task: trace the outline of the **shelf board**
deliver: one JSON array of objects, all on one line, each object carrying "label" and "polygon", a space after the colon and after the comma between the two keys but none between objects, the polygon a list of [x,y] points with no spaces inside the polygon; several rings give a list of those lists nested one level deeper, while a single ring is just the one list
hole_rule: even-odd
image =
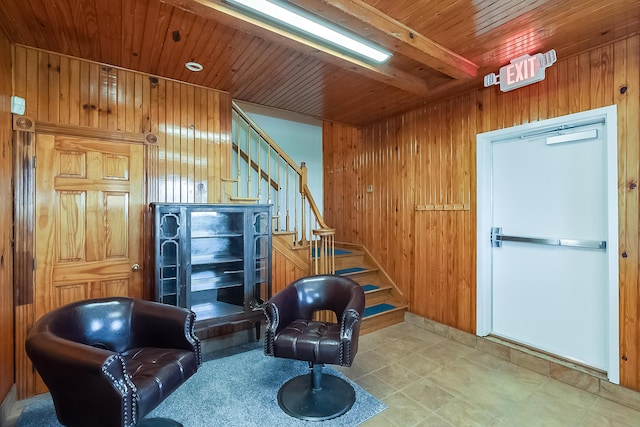
[{"label": "shelf board", "polygon": [[191,260],[191,264],[194,265],[218,264],[222,263],[237,262],[243,261],[243,258],[239,257],[220,258],[213,256],[192,256]]},{"label": "shelf board", "polygon": [[191,306],[191,310],[195,312],[197,320],[203,320],[237,314],[244,312],[244,307],[242,306],[219,302],[211,302],[207,303],[197,304]]},{"label": "shelf board", "polygon": [[197,280],[191,280],[191,288],[192,292],[196,292],[203,291],[219,289],[234,287],[244,287],[244,283],[236,283],[238,282],[220,284],[212,283],[208,280],[203,279],[199,281]]},{"label": "shelf board", "polygon": [[220,238],[239,237],[243,237],[243,233],[223,233],[219,234],[215,233],[192,233],[191,236],[192,239],[213,238]]}]

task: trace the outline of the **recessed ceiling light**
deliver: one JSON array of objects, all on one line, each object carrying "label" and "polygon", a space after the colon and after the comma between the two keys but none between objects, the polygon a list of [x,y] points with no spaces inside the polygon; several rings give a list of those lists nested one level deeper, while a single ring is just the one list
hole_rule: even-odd
[{"label": "recessed ceiling light", "polygon": [[195,62],[187,62],[185,65],[185,67],[189,70],[193,72],[198,72],[203,70],[203,66],[199,63]]}]

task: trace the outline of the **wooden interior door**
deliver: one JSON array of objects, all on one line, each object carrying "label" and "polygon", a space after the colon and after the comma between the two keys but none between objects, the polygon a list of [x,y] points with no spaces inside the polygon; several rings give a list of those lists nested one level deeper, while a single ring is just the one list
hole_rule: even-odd
[{"label": "wooden interior door", "polygon": [[143,294],[143,248],[141,243],[144,207],[144,145],[100,139],[43,134],[37,134],[36,141],[35,251],[35,320],[54,308],[74,301],[96,297],[127,296],[141,298]]}]

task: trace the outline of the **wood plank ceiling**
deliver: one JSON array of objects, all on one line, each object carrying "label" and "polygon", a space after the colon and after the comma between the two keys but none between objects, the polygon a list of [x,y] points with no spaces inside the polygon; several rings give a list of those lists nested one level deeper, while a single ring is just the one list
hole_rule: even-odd
[{"label": "wood plank ceiling", "polygon": [[[224,12],[226,4],[220,0],[0,0],[0,26],[14,43],[25,45],[230,92],[234,99],[356,125],[364,125],[430,101],[482,86],[482,77],[523,54],[556,50],[558,58],[568,57],[588,48],[612,41],[640,31],[640,3],[636,0],[450,0],[295,0],[291,1],[348,27],[394,51],[391,60],[382,67],[363,67],[249,24]],[[189,61],[199,61],[205,69],[198,73],[189,72],[183,65]]]}]

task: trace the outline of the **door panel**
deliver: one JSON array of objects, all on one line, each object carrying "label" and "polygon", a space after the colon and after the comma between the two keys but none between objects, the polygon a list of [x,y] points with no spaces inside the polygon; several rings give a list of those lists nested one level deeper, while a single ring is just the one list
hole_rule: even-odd
[{"label": "door panel", "polygon": [[[606,250],[536,245],[527,243],[503,242],[501,247],[493,248],[493,281],[492,285],[493,333],[603,370],[608,368],[608,320],[607,316],[608,286],[608,260]],[[492,214],[494,227],[501,227],[504,235],[543,238],[607,241],[606,145],[601,136],[595,139],[548,145],[545,136],[492,143]],[[598,135],[602,135],[602,125],[591,125],[583,129],[598,129]]]},{"label": "door panel", "polygon": [[509,228],[502,226],[505,234],[605,240],[607,219],[606,197],[605,145],[601,139],[570,143],[547,145],[545,137],[500,142],[492,144],[493,178],[492,182],[493,216],[494,225],[509,224]]},{"label": "door panel", "polygon": [[545,247],[514,243],[504,243],[503,247],[494,250],[494,324],[494,333],[536,348],[601,369],[606,371],[608,350],[606,312],[607,291],[606,282],[606,254],[595,250],[557,247]]},{"label": "door panel", "polygon": [[142,264],[143,256],[140,243],[144,205],[143,184],[144,160],[143,145],[84,138],[38,134],[36,145],[37,164],[36,175],[36,318],[57,307],[75,301],[88,298],[120,295],[142,297],[142,272],[132,272],[132,264]]}]

